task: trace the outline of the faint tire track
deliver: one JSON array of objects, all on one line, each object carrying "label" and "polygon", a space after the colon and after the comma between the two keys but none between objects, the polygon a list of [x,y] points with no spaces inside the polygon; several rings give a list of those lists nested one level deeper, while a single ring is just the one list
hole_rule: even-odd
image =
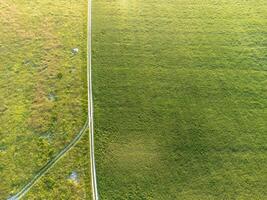
[{"label": "faint tire track", "polygon": [[17,194],[7,199],[10,200],[15,200],[20,199],[34,186],[36,182],[48,172],[60,159],[78,143],[86,131],[88,127],[88,122],[89,120],[87,119],[83,127],[80,131],[71,142],[54,157],[42,167],[36,175],[32,178],[30,182],[23,187]]}]

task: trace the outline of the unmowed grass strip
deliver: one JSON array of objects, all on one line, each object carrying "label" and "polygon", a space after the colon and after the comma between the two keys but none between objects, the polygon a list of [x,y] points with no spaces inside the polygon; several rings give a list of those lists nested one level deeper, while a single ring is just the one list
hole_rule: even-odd
[{"label": "unmowed grass strip", "polygon": [[[72,140],[82,127],[86,120],[87,115],[86,63],[86,2],[67,2],[63,0],[55,1],[45,0],[32,2],[21,0],[10,1],[0,0],[0,7],[1,20],[0,25],[0,53],[1,57],[0,64],[0,120],[1,124],[0,129],[0,174],[1,178],[0,189],[0,199],[5,199],[19,191],[36,173],[39,169]],[[69,167],[66,174],[76,170],[77,172],[90,170],[88,165],[75,165],[78,159],[87,163],[88,158],[84,155],[85,149],[75,150],[80,157],[66,157],[69,163]],[[82,198],[85,194],[84,180],[90,184],[90,177],[82,172],[78,174],[84,181],[79,185],[80,189],[73,190],[73,197]],[[68,183],[68,177],[65,177],[50,195],[57,196],[59,191],[63,192],[71,187]],[[31,198],[39,196],[41,189],[45,191],[41,196],[48,195],[49,186],[45,184],[38,186],[38,194],[31,193]],[[62,173],[62,171],[55,170],[49,174],[54,178],[58,173]],[[73,52],[73,48],[79,48],[79,53]]]}]

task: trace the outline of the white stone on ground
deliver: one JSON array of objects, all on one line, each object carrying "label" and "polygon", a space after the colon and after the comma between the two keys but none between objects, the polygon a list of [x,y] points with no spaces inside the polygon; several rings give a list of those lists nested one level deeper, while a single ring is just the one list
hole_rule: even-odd
[{"label": "white stone on ground", "polygon": [[78,182],[79,181],[78,174],[76,171],[72,171],[72,172],[69,177],[69,179],[75,182]]},{"label": "white stone on ground", "polygon": [[73,54],[77,54],[79,51],[79,49],[77,48],[73,48],[72,51]]}]

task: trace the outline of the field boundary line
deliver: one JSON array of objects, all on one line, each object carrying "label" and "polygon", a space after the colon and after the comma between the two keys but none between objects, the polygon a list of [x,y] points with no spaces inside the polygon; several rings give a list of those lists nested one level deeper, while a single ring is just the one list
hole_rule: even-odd
[{"label": "field boundary line", "polygon": [[91,181],[92,181],[91,185],[92,191],[92,196],[93,200],[99,200],[97,184],[96,169],[95,159],[94,146],[94,133],[93,112],[93,107],[92,76],[92,0],[88,0],[88,7],[87,11],[88,15],[87,22],[87,69],[88,99],[88,110],[89,130],[90,151],[91,176]]}]

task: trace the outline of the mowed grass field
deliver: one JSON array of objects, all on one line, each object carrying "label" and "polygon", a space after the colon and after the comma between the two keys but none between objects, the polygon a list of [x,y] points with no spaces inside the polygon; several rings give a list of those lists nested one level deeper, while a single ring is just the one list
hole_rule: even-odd
[{"label": "mowed grass field", "polygon": [[[70,142],[83,126],[87,117],[86,47],[87,1],[45,0],[30,1],[26,0],[0,0],[0,136],[0,199],[4,200],[20,191],[46,163]],[[78,145],[74,148],[61,160],[31,189],[24,199],[52,199],[90,199],[90,174],[88,136],[87,132]]]},{"label": "mowed grass field", "polygon": [[98,183],[101,199],[164,200],[242,200],[267,200],[267,50],[267,5],[265,0],[221,0],[115,0],[111,1],[93,0],[93,76],[95,111],[96,153]]}]

